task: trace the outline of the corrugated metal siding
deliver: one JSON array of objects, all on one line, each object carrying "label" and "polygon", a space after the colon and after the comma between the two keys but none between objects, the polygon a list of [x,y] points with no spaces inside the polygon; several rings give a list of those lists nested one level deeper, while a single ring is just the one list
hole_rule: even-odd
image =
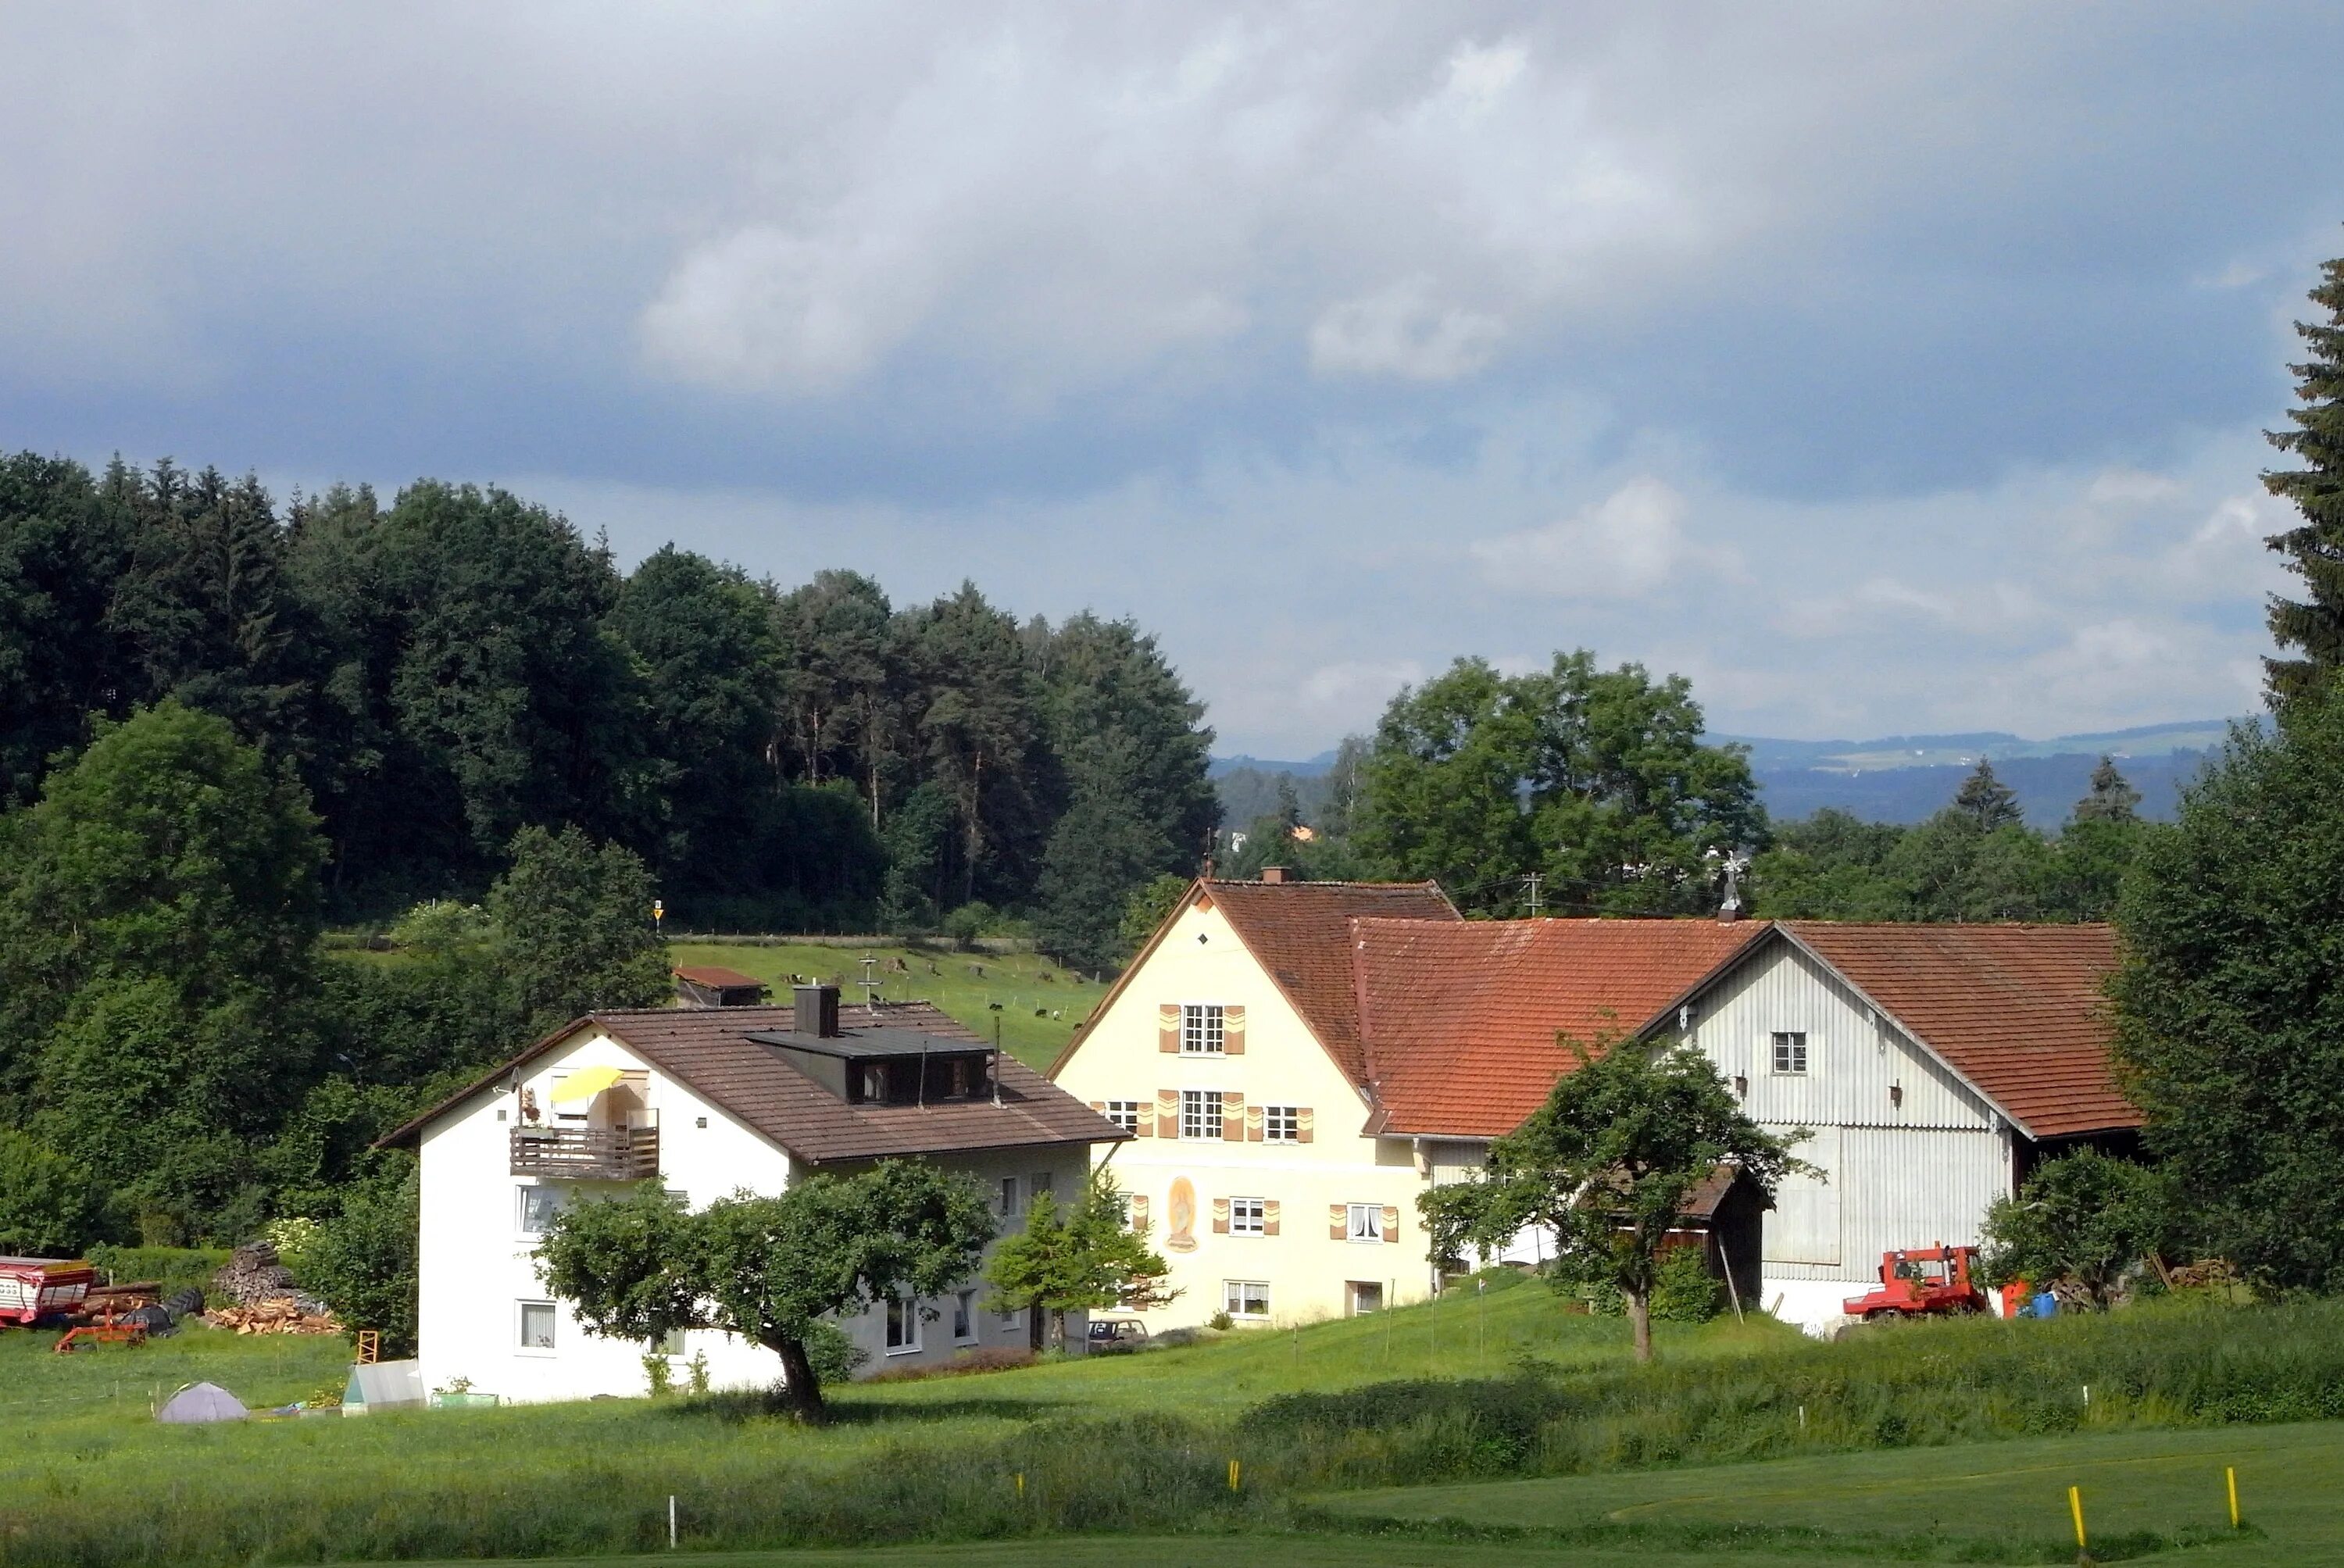
[{"label": "corrugated metal siding", "polygon": [[1841,1196],[1845,1188],[1839,1128],[1825,1126],[1808,1129],[1812,1135],[1797,1146],[1797,1156],[1814,1169],[1784,1177],[1775,1194],[1775,1208],[1764,1221],[1763,1256],[1766,1264],[1791,1263],[1837,1266],[1843,1263]]},{"label": "corrugated metal siding", "polygon": [[1486,1143],[1465,1141],[1437,1141],[1427,1145],[1432,1185],[1440,1185],[1477,1178],[1484,1168],[1489,1147]]},{"label": "corrugated metal siding", "polygon": [[[1758,1120],[1773,1123],[1984,1129],[1993,1127],[1992,1111],[1974,1091],[1913,1044],[1886,1019],[1874,1020],[1854,996],[1806,955],[1784,943],[1773,942],[1713,990],[1693,1023],[1695,1042],[1730,1081],[1739,1075],[1749,1083],[1743,1109]],[[1773,1035],[1778,1031],[1806,1034],[1808,1070],[1802,1076],[1773,1071]],[[1892,1103],[1891,1086],[1902,1087],[1901,1104]]]},{"label": "corrugated metal siding", "polygon": [[1874,1279],[1882,1252],[1937,1244],[1976,1244],[1985,1210],[1995,1199],[2010,1191],[2008,1137],[1986,1130],[1838,1128],[1799,1152],[1820,1166],[1820,1154],[1835,1144],[1832,1184],[1839,1190],[1835,1211],[1840,1243],[1839,1262],[1832,1267],[1802,1256],[1794,1261],[1795,1245],[1777,1248],[1775,1214],[1766,1217],[1765,1271],[1788,1278],[1843,1279],[1856,1282]]}]

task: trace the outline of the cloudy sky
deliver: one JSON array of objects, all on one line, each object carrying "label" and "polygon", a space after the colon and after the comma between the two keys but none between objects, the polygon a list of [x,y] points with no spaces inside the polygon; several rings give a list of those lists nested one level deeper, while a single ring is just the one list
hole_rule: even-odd
[{"label": "cloudy sky", "polygon": [[2258,485],[2313,268],[2344,247],[2344,161],[2331,110],[2344,14],[2333,5],[1065,5],[122,4],[0,7],[0,446],[252,467],[277,487],[435,476],[505,483],[607,533],[629,562],[671,539],[790,582],[833,564],[872,572],[904,602],[973,579],[1017,612],[1130,614],[1156,631],[1210,706],[1224,751],[1305,756],[1371,721],[1393,689],[1470,652],[1521,665],[1575,645],[1690,674],[1717,729],[1811,738],[1970,727],[2051,733],[2244,712],[2255,701],[2276,509]]}]

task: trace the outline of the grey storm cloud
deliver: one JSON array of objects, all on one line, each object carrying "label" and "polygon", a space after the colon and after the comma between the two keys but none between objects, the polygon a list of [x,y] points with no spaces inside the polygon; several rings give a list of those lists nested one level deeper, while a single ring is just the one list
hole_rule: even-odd
[{"label": "grey storm cloud", "polygon": [[1522,661],[1575,643],[1686,672],[1723,728],[2076,727],[2238,710],[2253,699],[2270,512],[2253,479],[2287,399],[2288,319],[2344,215],[2344,167],[2290,107],[2319,99],[2344,23],[2313,6],[950,5],[91,5],[0,12],[0,427],[14,446],[256,466],[274,483],[479,477],[526,487],[637,553],[671,538],[783,576],[854,563],[910,596],[971,576],[1021,612],[1126,612],[1161,630],[1232,746],[1310,750],[1369,720],[1389,688],[1468,651]]}]

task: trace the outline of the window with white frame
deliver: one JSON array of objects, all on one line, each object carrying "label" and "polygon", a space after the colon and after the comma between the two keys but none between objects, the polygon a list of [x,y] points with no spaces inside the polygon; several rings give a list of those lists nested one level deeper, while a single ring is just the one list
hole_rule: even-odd
[{"label": "window with white frame", "polygon": [[1230,1199],[1230,1233],[1234,1235],[1262,1235],[1266,1233],[1266,1200],[1257,1197],[1238,1197]]},{"label": "window with white frame", "polygon": [[525,1351],[553,1351],[556,1347],[556,1307],[551,1301],[523,1301],[519,1304],[519,1345]]},{"label": "window with white frame", "polygon": [[1180,1101],[1180,1137],[1185,1139],[1218,1140],[1224,1137],[1222,1095],[1217,1091],[1182,1090]]},{"label": "window with white frame", "polygon": [[1808,1071],[1808,1052],[1807,1037],[1804,1032],[1773,1032],[1772,1037],[1773,1073],[1784,1075],[1803,1075]]},{"label": "window with white frame", "polygon": [[1264,1138],[1266,1142],[1290,1143],[1299,1142],[1300,1115],[1298,1107],[1272,1105],[1264,1108]]},{"label": "window with white frame", "polygon": [[975,1340],[975,1290],[964,1289],[955,1294],[952,1322],[953,1337],[956,1342],[965,1343]]},{"label": "window with white frame", "polygon": [[1181,1053],[1187,1055],[1217,1055],[1224,1053],[1225,1038],[1224,1007],[1217,1004],[1185,1004],[1181,1009]]},{"label": "window with white frame", "polygon": [[567,1204],[568,1193],[563,1188],[547,1185],[523,1185],[517,1188],[516,1229],[519,1234],[530,1237],[540,1237],[545,1232],[553,1218]]},{"label": "window with white frame", "polygon": [[1269,1287],[1267,1281],[1247,1280],[1225,1280],[1224,1310],[1231,1318],[1267,1318],[1269,1313]]},{"label": "window with white frame", "polygon": [[1382,1206],[1369,1203],[1351,1203],[1347,1206],[1347,1239],[1355,1242],[1377,1242],[1382,1240]]},{"label": "window with white frame", "polygon": [[1138,1127],[1140,1103],[1135,1100],[1123,1099],[1105,1101],[1105,1118],[1127,1134],[1136,1134]]},{"label": "window with white frame", "polygon": [[1000,1178],[998,1198],[998,1213],[1005,1219],[1017,1218],[1023,1211],[1020,1179],[1015,1176]]},{"label": "window with white frame", "polygon": [[904,1297],[893,1297],[887,1300],[884,1345],[887,1353],[908,1353],[920,1350],[920,1317],[917,1300]]},{"label": "window with white frame", "polygon": [[686,1351],[685,1330],[676,1329],[668,1331],[659,1342],[657,1353],[669,1357],[682,1357]]}]

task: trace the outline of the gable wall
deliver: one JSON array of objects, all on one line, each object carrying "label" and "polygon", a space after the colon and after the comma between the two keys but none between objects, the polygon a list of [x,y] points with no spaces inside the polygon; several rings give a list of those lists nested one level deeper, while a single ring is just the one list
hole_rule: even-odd
[{"label": "gable wall", "polygon": [[[1375,1281],[1393,1302],[1421,1300],[1430,1289],[1426,1241],[1414,1200],[1422,1185],[1409,1140],[1363,1137],[1369,1102],[1326,1052],[1273,977],[1265,973],[1217,910],[1187,906],[1054,1076],[1059,1086],[1088,1104],[1126,1098],[1151,1105],[1160,1090],[1198,1089],[1241,1095],[1247,1106],[1292,1105],[1311,1110],[1314,1139],[1307,1145],[1181,1140],[1177,1135],[1139,1138],[1114,1148],[1111,1168],[1126,1193],[1147,1199],[1149,1240],[1167,1257],[1179,1298],[1146,1319],[1152,1331],[1202,1323],[1221,1309],[1227,1280],[1258,1280],[1270,1285],[1271,1321],[1292,1322],[1344,1315],[1349,1280]],[[1185,1002],[1246,1008],[1246,1047],[1240,1057],[1186,1057],[1159,1049],[1158,1008]],[[1359,1202],[1398,1210],[1399,1240],[1384,1244],[1337,1240],[1329,1234],[1333,1207]],[[1277,1237],[1214,1233],[1214,1200],[1256,1197],[1278,1205]],[[1195,1219],[1183,1236],[1172,1230],[1174,1188],[1184,1180],[1194,1199]]]}]

